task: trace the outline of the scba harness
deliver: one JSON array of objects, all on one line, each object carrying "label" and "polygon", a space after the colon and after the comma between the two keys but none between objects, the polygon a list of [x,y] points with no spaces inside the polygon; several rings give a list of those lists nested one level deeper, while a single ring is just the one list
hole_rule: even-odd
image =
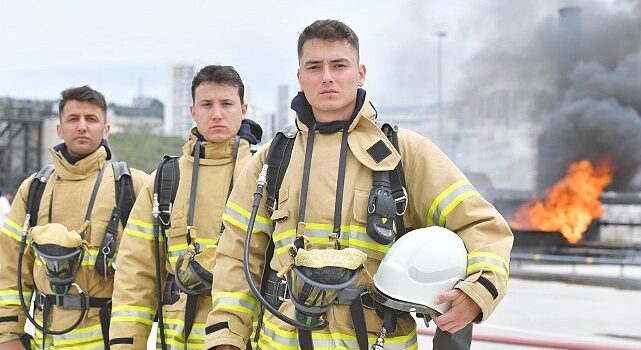
[{"label": "scba harness", "polygon": [[[89,308],[99,308],[101,325],[105,347],[108,348],[108,340],[111,299],[90,297],[86,295],[79,285],[73,282],[81,264],[85,248],[83,244],[84,236],[104,173],[105,165],[101,167],[96,179],[85,216],[85,223],[79,231],[69,231],[62,225],[53,223],[37,226],[38,214],[43,193],[49,179],[54,171],[54,166],[49,164],[36,173],[31,182],[27,199],[27,213],[23,227],[23,234],[20,246],[18,266],[18,284],[21,306],[27,317],[42,334],[57,335],[65,334],[74,329],[80,324]],[[125,225],[135,200],[135,196],[130,170],[125,162],[111,162],[114,176],[116,205],[112,211],[95,264],[96,271],[106,277],[114,273],[113,261],[119,223]],[[22,261],[28,238],[31,239],[31,247],[42,262],[46,277],[54,294],[47,294],[35,289],[34,305],[43,312],[43,325],[36,322],[30,314],[23,297],[22,284]],[[49,329],[47,325],[53,306],[68,309],[82,310],[79,318],[69,327],[62,330]],[[52,201],[49,205],[48,221],[51,222],[52,212]],[[68,294],[72,286],[78,294]],[[60,242],[75,242],[75,244],[66,244]]]},{"label": "scba harness", "polygon": [[[327,323],[324,315],[331,303],[349,304],[358,343],[361,350],[368,349],[368,342],[363,307],[374,304],[371,298],[368,298],[364,287],[351,287],[361,268],[340,268],[336,265],[312,269],[294,264],[286,279],[279,277],[277,273],[270,268],[270,262],[274,252],[274,241],[269,239],[260,290],[254,284],[248,266],[251,235],[258,207],[265,185],[267,190],[266,205],[268,211],[272,213],[277,209],[278,193],[288,166],[298,129],[294,126],[289,126],[278,133],[272,142],[262,170],[259,176],[245,239],[243,260],[246,278],[252,291],[266,309],[283,321],[297,328],[301,349],[313,349],[311,332],[326,327]],[[400,160],[395,169],[388,171],[375,171],[373,175],[373,184],[368,201],[367,234],[377,242],[388,245],[405,233],[403,218],[408,201],[402,166]],[[377,124],[398,151],[397,127],[389,122],[383,122]],[[374,158],[384,158],[393,152],[380,140],[366,151]],[[294,302],[296,319],[292,319],[279,311],[279,307],[286,299]],[[306,251],[302,237],[298,237],[294,244],[296,261],[302,253],[317,253],[317,250]],[[339,168],[339,184],[342,184],[344,175],[340,168],[345,161],[345,155],[342,149]],[[309,178],[310,158],[306,155],[303,178]],[[262,319],[261,313],[254,340],[258,342]],[[343,142],[345,147],[347,134],[343,129]],[[393,330],[395,324],[390,320],[388,329]],[[307,183],[303,181],[303,195],[305,196]],[[308,152],[313,148],[308,137]],[[214,326],[206,332],[215,331]],[[337,275],[346,277],[336,279]],[[336,196],[342,196],[342,190]]]},{"label": "scba harness", "polygon": [[[198,173],[200,157],[204,153],[201,142],[196,141],[194,148],[191,184],[189,197],[186,242],[188,248],[179,255],[173,273],[166,273],[163,291],[160,283],[156,282],[157,316],[161,349],[167,349],[162,311],[162,306],[176,303],[180,298],[181,293],[187,295],[183,333],[183,337],[186,342],[193,327],[197,310],[198,297],[202,295],[210,295],[213,280],[213,276],[204,266],[209,266],[211,260],[215,253],[215,248],[192,241],[190,230],[194,222],[196,194],[198,181]],[[162,274],[160,268],[160,235],[167,241],[165,232],[171,227],[171,214],[180,179],[179,157],[166,155],[158,166],[154,185],[153,208],[154,249],[156,258],[156,280],[160,281]],[[232,157],[232,163],[235,168],[241,138],[237,135],[234,142]],[[231,192],[233,180],[231,180],[227,195]],[[220,234],[225,227],[221,225]],[[165,245],[165,254],[168,247]]]}]

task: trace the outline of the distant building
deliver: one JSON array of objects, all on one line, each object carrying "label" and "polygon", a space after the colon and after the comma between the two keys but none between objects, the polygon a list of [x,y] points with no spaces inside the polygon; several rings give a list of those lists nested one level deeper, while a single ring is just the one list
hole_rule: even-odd
[{"label": "distant building", "polygon": [[197,69],[195,65],[175,65],[171,67],[170,76],[170,90],[168,100],[168,106],[163,128],[166,135],[185,136],[194,124],[190,114],[189,109],[192,104],[191,89],[191,84]]}]

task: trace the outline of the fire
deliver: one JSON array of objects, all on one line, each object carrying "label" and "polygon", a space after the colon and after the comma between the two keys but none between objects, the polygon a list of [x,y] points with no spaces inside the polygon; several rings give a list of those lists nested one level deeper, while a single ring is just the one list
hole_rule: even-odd
[{"label": "fire", "polygon": [[570,164],[565,175],[550,188],[546,190],[546,200],[533,200],[523,205],[515,215],[513,221],[509,222],[511,226],[518,229],[536,229],[544,231],[559,231],[571,243],[577,243],[593,219],[600,217],[603,210],[599,198],[604,188],[611,183],[614,171],[614,163],[608,159],[603,159],[595,166],[588,160],[581,160]]}]

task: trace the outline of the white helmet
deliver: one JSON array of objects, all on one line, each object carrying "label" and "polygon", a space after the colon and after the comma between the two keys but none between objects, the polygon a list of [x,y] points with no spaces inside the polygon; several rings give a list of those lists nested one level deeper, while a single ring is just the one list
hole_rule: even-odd
[{"label": "white helmet", "polygon": [[371,292],[373,298],[384,305],[398,310],[422,313],[429,313],[429,308],[443,314],[451,308],[451,302],[435,305],[433,301],[437,296],[453,288],[455,284],[466,278],[467,260],[467,252],[462,240],[453,232],[445,228],[437,226],[433,226],[414,230],[405,234],[396,242],[392,246],[383,259],[374,277],[374,284],[375,290]]}]

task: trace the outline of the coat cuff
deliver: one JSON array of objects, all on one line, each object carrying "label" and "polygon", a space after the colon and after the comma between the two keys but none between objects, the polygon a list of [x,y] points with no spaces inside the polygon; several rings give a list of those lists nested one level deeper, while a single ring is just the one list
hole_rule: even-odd
[{"label": "coat cuff", "polygon": [[481,313],[474,322],[477,323],[481,323],[488,319],[496,307],[497,301],[486,287],[481,284],[477,279],[481,276],[480,272],[470,276],[465,280],[458,283],[455,288],[460,290],[473,300],[481,309]]},{"label": "coat cuff", "polygon": [[[237,320],[230,320],[227,322],[222,322],[206,327],[205,349],[211,349],[220,345],[231,345],[241,349],[246,349],[251,330],[246,327],[243,323]],[[211,330],[211,333],[207,332]]]}]

